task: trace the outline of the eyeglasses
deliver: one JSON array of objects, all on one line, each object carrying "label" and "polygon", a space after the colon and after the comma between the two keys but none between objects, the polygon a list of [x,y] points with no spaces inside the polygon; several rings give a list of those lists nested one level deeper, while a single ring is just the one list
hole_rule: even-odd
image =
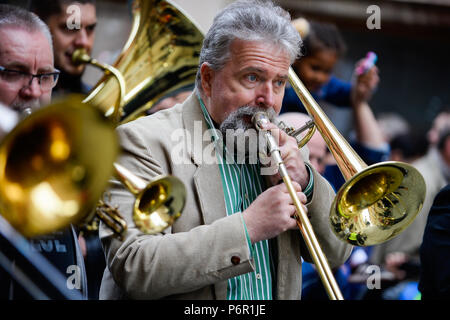
[{"label": "eyeglasses", "polygon": [[42,91],[48,91],[52,89],[56,84],[59,77],[60,71],[56,69],[54,72],[39,74],[32,74],[25,72],[14,70],[8,69],[0,66],[0,78],[7,82],[20,88],[31,85],[34,78],[37,78],[39,84]]}]

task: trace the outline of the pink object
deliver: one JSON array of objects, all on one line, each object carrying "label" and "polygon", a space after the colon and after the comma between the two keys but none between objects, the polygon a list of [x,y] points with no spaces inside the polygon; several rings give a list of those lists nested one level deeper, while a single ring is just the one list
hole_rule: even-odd
[{"label": "pink object", "polygon": [[374,66],[377,60],[377,55],[373,52],[371,51],[367,53],[366,57],[362,63],[362,64],[357,67],[356,71],[357,75],[360,75],[365,73],[371,68]]}]

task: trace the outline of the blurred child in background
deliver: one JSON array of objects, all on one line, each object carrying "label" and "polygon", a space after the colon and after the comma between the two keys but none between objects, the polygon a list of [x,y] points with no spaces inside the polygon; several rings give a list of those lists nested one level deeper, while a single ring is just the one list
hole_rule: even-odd
[{"label": "blurred child in background", "polygon": [[[350,107],[361,103],[369,101],[379,81],[377,66],[374,66],[359,75],[358,67],[362,65],[364,59],[359,60],[355,68],[352,81],[348,82],[339,79],[332,75],[335,65],[344,54],[346,50],[346,46],[342,37],[336,26],[332,24],[313,21],[308,21],[303,18],[293,19],[293,24],[299,32],[303,41],[302,50],[303,56],[293,64],[293,68],[300,79],[316,101],[324,100],[338,107]],[[281,112],[306,112],[301,102],[292,87],[287,86]]]}]

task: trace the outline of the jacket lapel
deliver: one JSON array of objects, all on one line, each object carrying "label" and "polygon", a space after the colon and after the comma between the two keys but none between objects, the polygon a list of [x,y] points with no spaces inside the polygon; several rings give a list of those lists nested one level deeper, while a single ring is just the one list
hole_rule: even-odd
[{"label": "jacket lapel", "polygon": [[187,151],[197,168],[193,178],[195,187],[200,205],[203,218],[205,224],[210,224],[215,221],[226,216],[224,196],[222,182],[214,150],[214,146],[211,140],[211,135],[208,130],[197,96],[195,91],[184,106],[183,113],[183,124],[187,131]]}]

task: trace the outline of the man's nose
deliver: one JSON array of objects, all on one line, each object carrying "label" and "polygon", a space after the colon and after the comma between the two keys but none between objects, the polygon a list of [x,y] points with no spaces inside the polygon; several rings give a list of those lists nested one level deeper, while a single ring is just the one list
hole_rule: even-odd
[{"label": "man's nose", "polygon": [[85,29],[83,28],[81,28],[76,34],[74,45],[79,48],[79,47],[86,48],[89,46],[89,38],[87,33]]},{"label": "man's nose", "polygon": [[273,90],[273,86],[271,82],[264,82],[259,88],[257,95],[256,102],[258,106],[267,107],[271,107],[273,106],[275,102],[275,98]]},{"label": "man's nose", "polygon": [[38,98],[42,95],[42,91],[39,83],[39,79],[35,77],[33,77],[30,83],[22,88],[19,93],[23,98],[30,99],[34,99]]}]

